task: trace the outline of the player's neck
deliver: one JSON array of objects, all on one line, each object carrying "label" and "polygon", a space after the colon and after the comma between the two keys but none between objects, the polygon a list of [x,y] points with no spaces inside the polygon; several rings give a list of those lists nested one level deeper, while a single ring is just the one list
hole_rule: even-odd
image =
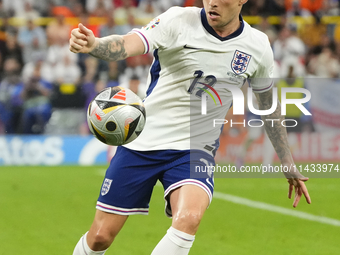
[{"label": "player's neck", "polygon": [[237,30],[238,30],[241,25],[241,22],[238,15],[237,18],[234,19],[227,24],[221,27],[213,27],[213,28],[218,35],[222,37],[226,37],[230,35],[236,31]]}]

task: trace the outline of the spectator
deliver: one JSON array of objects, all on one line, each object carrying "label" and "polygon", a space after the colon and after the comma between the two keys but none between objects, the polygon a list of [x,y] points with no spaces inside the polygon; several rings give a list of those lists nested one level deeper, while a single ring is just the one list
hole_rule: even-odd
[{"label": "spectator", "polygon": [[66,6],[62,6],[56,5],[52,2],[50,2],[49,11],[49,16],[55,16],[62,15],[66,17],[73,17],[75,16],[71,9]]},{"label": "spectator", "polygon": [[[163,12],[169,9],[170,7],[175,6],[183,6],[185,1],[186,0],[158,0],[158,3],[160,11]],[[190,3],[190,5],[193,4],[197,3],[195,1],[194,3]]]},{"label": "spectator", "polygon": [[[303,88],[304,86],[304,80],[302,77],[298,77],[298,76],[295,70],[296,64],[292,64],[288,66],[288,71],[286,76],[285,77],[287,78],[282,79],[276,84],[278,89],[278,98],[281,99],[281,92],[282,88],[288,87],[299,88]],[[286,107],[286,119],[291,119],[295,120],[298,124],[294,127],[287,127],[287,132],[301,132],[303,127],[303,125],[301,121],[301,118],[303,114],[299,108],[296,105],[292,104],[287,104]],[[302,93],[288,93],[287,96],[288,99],[300,99],[304,96],[303,95]],[[294,125],[294,123],[289,123],[289,125]]]},{"label": "spectator", "polygon": [[[86,108],[97,93],[98,94],[102,89],[106,87],[106,81],[101,80],[103,79],[98,79],[97,74],[99,60],[93,57],[90,56],[85,59],[85,74],[82,83],[82,91],[84,94],[86,98],[85,105]],[[101,87],[102,83],[104,82],[105,86]],[[101,89],[97,88],[98,85]]]},{"label": "spectator", "polygon": [[6,36],[6,42],[2,55],[2,64],[6,59],[11,58],[13,58],[17,60],[19,65],[19,70],[21,70],[24,64],[23,59],[22,51],[17,41],[17,37],[14,35],[8,33]]},{"label": "spectator", "polygon": [[49,99],[52,89],[52,84],[51,84],[42,78],[42,61],[37,61],[35,64],[34,69],[32,74],[24,84],[24,88],[21,94],[24,101],[23,105],[22,122],[23,134],[41,134],[44,132],[45,126],[50,118],[52,109]]},{"label": "spectator", "polygon": [[80,84],[82,75],[81,70],[77,63],[71,60],[71,55],[65,54],[61,57],[61,61],[57,62],[53,69],[54,77],[53,82],[54,86],[51,98],[52,107],[56,109],[69,108],[77,108],[79,109],[84,107],[85,100]]},{"label": "spectator", "polygon": [[319,77],[326,78],[339,78],[340,64],[338,59],[330,47],[324,47],[321,53],[310,60],[308,68],[310,71],[312,73]]},{"label": "spectator", "polygon": [[34,20],[41,17],[41,14],[36,10],[32,7],[32,5],[33,3],[28,2],[30,1],[25,1],[23,10],[19,10],[23,12],[20,12],[16,13],[16,17],[18,17],[26,19],[32,19]]},{"label": "spectator", "polygon": [[87,97],[87,101],[86,106],[92,100],[93,96],[99,92],[97,89],[102,83],[106,83],[104,87],[113,87],[119,85],[119,78],[121,73],[120,68],[121,70],[122,61],[116,62],[117,61],[108,62],[104,72],[100,67],[102,62],[98,59],[90,56],[85,59],[85,73],[83,77],[82,84],[82,88]]},{"label": "spectator", "polygon": [[90,12],[91,14],[91,16],[96,17],[106,17],[109,12],[111,15],[111,10],[106,8],[104,3],[103,0],[100,1],[99,1],[95,9],[93,10],[95,11]]},{"label": "spectator", "polygon": [[5,9],[4,10],[3,0],[0,0],[0,18],[7,18],[8,16],[8,15]]},{"label": "spectator", "polygon": [[72,8],[71,10],[72,10],[74,17],[80,17],[86,13],[86,9],[85,9],[84,5],[79,2],[76,2]]},{"label": "spectator", "polygon": [[74,7],[78,5],[79,4],[83,6],[84,8],[85,6],[79,1],[81,0],[63,0],[63,3],[58,5],[67,6],[70,10],[74,10]]},{"label": "spectator", "polygon": [[127,58],[126,60],[127,66],[124,71],[120,78],[120,83],[128,84],[132,77],[137,77],[143,81],[140,82],[144,83],[146,82],[146,78],[149,71],[150,66],[148,62],[149,60],[149,55],[139,55],[141,56],[136,56]]},{"label": "spectator", "polygon": [[[183,6],[187,7],[190,6],[194,6],[198,7],[203,8],[203,1],[201,0],[185,0],[183,4]],[[164,0],[163,2],[165,2]]]},{"label": "spectator", "polygon": [[98,7],[105,8],[103,9],[109,10],[113,9],[113,1],[111,0],[87,0],[86,3],[86,11],[89,13],[93,14],[93,16],[98,16],[95,14],[97,9],[98,12]]},{"label": "spectator", "polygon": [[306,77],[309,78],[313,77],[312,78],[316,77],[315,71],[313,66],[313,68],[312,69],[311,61],[314,61],[314,57],[315,58],[321,53],[322,49],[322,48],[318,46],[310,49],[309,50],[306,55],[305,62]]},{"label": "spectator", "polygon": [[36,26],[32,18],[28,18],[26,26],[20,27],[18,35],[18,41],[23,50],[23,55],[24,63],[27,63],[31,57],[33,53],[45,52],[46,48],[46,35],[42,27]]},{"label": "spectator", "polygon": [[[290,57],[286,57],[281,61],[280,68],[280,75],[277,77],[288,77],[289,79],[299,77],[305,77],[306,72],[305,67],[305,66],[299,57],[295,56],[288,56]],[[293,69],[290,68],[293,66]]]},{"label": "spectator", "polygon": [[130,79],[128,86],[129,89],[136,94],[138,94],[139,89],[140,81],[139,77],[135,75],[136,76],[132,76]]},{"label": "spectator", "polygon": [[21,111],[22,101],[20,94],[23,88],[23,85],[20,76],[20,65],[15,58],[8,58],[4,63],[4,78],[0,84],[0,125],[3,125],[0,129],[4,130],[8,134],[17,133],[19,130],[19,124]]},{"label": "spectator", "polygon": [[116,30],[116,26],[113,15],[112,14],[108,14],[106,18],[106,23],[100,26],[99,27],[99,37],[103,37],[111,35],[118,34]]},{"label": "spectator", "polygon": [[85,74],[83,80],[84,83],[91,83],[95,81],[98,77],[97,78],[98,72],[98,64],[99,60],[93,57],[90,56],[85,59]]},{"label": "spectator", "polygon": [[59,63],[60,62],[62,62],[65,56],[69,56],[68,57],[72,63],[76,63],[78,58],[76,57],[78,56],[69,51],[68,45],[66,44],[61,45],[57,44],[56,44],[49,47],[47,53],[46,61],[53,67]]},{"label": "spectator", "polygon": [[325,0],[324,3],[323,7],[321,11],[323,13],[320,15],[325,16],[339,16],[340,13],[339,8],[339,0]]},{"label": "spectator", "polygon": [[291,17],[298,16],[307,17],[311,16],[310,10],[301,8],[300,3],[299,5],[299,0],[295,0],[291,1],[290,5],[287,5],[287,0],[286,1],[286,13],[287,17]]},{"label": "spectator", "polygon": [[321,41],[320,45],[322,48],[327,47],[331,48],[332,51],[335,51],[336,49],[336,45],[334,41],[334,39],[327,35],[326,35],[321,38]]},{"label": "spectator", "polygon": [[289,16],[308,16],[317,14],[317,13],[323,6],[325,0],[285,0],[285,4],[288,17]]},{"label": "spectator", "polygon": [[81,76],[81,71],[79,67],[75,62],[71,60],[70,56],[68,54],[64,54],[66,55],[62,56],[62,61],[57,62],[53,70],[54,70],[54,82],[59,85],[66,84],[73,84],[71,85],[76,86],[79,84]]},{"label": "spectator", "polygon": [[124,6],[124,4],[127,4],[125,2],[129,2],[128,4],[130,5],[130,1],[132,6],[137,7],[138,5],[139,0],[127,0],[129,1],[123,0],[113,0],[114,9],[115,8],[119,8]]},{"label": "spectator", "polygon": [[6,15],[2,17],[2,23],[0,29],[2,33],[3,31],[3,33],[12,35],[17,36],[18,30],[19,29],[15,26],[11,25],[9,21],[10,19],[10,17]]},{"label": "spectator", "polygon": [[134,15],[132,13],[128,13],[127,16],[127,23],[126,23],[122,25],[117,25],[116,27],[116,31],[118,35],[124,35],[128,33],[134,28],[138,27],[137,23],[136,25],[136,20]]},{"label": "spectator", "polygon": [[128,78],[119,83],[115,83],[109,82],[108,81],[107,86],[113,86],[111,85],[118,86],[118,85],[124,88],[128,88],[129,89],[141,98],[145,98],[147,88],[146,83],[143,82],[143,80],[145,81],[145,79],[141,80],[140,78],[136,73],[132,73],[131,76],[127,77]]},{"label": "spectator", "polygon": [[55,15],[55,20],[48,24],[46,30],[46,34],[49,46],[50,45],[63,45],[67,44],[69,39],[70,33],[70,27],[69,25],[65,23],[65,17],[62,13]]},{"label": "spectator", "polygon": [[56,16],[61,14],[66,17],[79,17],[81,13],[83,13],[85,9],[83,4],[78,0],[66,0],[68,1],[62,0],[53,0],[50,4],[49,10],[50,16]]},{"label": "spectator", "polygon": [[34,0],[2,0],[4,9],[8,15],[9,16],[14,16],[18,17],[23,13],[25,12],[25,3],[29,3],[32,7],[32,5],[34,2]]},{"label": "spectator", "polygon": [[109,62],[107,76],[107,83],[109,87],[111,87],[118,86],[119,84],[120,75],[121,75],[119,64],[121,62],[111,61],[113,62]]},{"label": "spectator", "polygon": [[138,22],[141,24],[146,24],[154,18],[161,14],[161,12],[156,1],[152,0],[141,0],[138,6],[137,12],[135,17],[142,22]]},{"label": "spectator", "polygon": [[52,83],[54,76],[54,71],[50,64],[45,61],[45,55],[43,54],[32,55],[32,60],[24,65],[22,72],[22,80],[26,83],[28,83],[31,78],[32,77],[37,76],[34,74],[39,74],[40,79],[39,80],[45,82]]},{"label": "spectator", "polygon": [[53,5],[53,0],[47,0],[49,1],[43,0],[34,0],[33,4],[33,8],[38,11],[40,16],[47,17],[49,17],[49,14],[50,10],[49,10],[51,2]]},{"label": "spectator", "polygon": [[132,14],[134,17],[136,14],[136,8],[133,1],[131,0],[124,0],[122,6],[117,8],[116,9],[116,4],[115,6],[114,13],[115,21],[120,24],[127,24],[129,15]]},{"label": "spectator", "polygon": [[306,49],[305,45],[301,39],[297,36],[296,31],[296,27],[291,25],[289,27],[285,26],[280,32],[278,38],[273,44],[273,48],[274,56],[275,60],[279,62],[280,63],[285,57],[296,56],[302,59],[304,59],[306,53]]}]

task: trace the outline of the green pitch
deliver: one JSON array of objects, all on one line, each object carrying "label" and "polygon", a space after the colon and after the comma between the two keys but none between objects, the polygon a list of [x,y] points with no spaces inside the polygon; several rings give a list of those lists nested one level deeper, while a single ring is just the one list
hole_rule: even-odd
[{"label": "green pitch", "polygon": [[[0,169],[0,254],[31,255],[71,255],[74,247],[81,236],[90,227],[95,211],[95,205],[106,166],[82,167],[77,166],[57,167],[1,167]],[[338,255],[340,248],[340,227],[294,217],[266,210],[258,209],[215,198],[205,215],[190,254],[203,255],[209,254],[220,255],[230,254],[241,255],[273,255],[285,255],[289,254],[300,255]],[[172,221],[164,216],[163,188],[157,185],[154,189],[149,216],[131,216],[112,246],[106,254],[135,255],[149,255],[156,244],[163,236],[170,225]],[[292,202],[286,198],[288,187],[284,179],[215,179],[216,191],[291,209]],[[313,179],[307,182],[312,201],[310,206],[303,199],[296,210],[319,216],[340,220],[340,198],[340,179]]]}]

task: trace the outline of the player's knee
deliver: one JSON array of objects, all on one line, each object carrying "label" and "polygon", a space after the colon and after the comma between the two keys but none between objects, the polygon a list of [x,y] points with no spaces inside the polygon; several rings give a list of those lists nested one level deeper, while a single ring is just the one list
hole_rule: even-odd
[{"label": "player's knee", "polygon": [[184,210],[176,212],[173,216],[173,224],[177,229],[182,231],[187,232],[193,233],[197,231],[199,225],[203,215],[201,211],[197,210]]},{"label": "player's knee", "polygon": [[91,249],[95,251],[99,251],[107,249],[112,243],[113,242],[116,235],[110,233],[99,231],[98,232],[93,235],[92,235],[90,240],[88,240],[88,244]]}]

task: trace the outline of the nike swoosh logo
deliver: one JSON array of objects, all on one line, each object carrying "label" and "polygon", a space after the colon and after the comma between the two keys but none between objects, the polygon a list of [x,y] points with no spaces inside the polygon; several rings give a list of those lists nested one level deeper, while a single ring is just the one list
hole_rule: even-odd
[{"label": "nike swoosh logo", "polygon": [[186,45],[183,46],[183,48],[187,49],[200,50],[203,48],[199,48],[191,47],[186,44]]}]

